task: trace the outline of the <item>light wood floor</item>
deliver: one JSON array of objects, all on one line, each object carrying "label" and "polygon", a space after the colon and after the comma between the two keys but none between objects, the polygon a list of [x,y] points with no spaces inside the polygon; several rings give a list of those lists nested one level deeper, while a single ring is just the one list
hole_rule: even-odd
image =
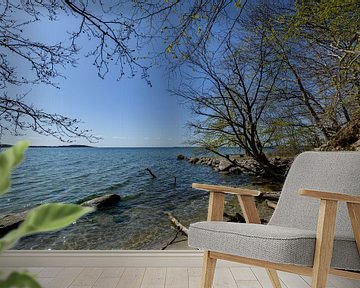
[{"label": "light wood floor", "polygon": [[[110,267],[31,267],[26,269],[36,275],[39,282],[44,288],[151,288],[200,288],[200,282],[201,268],[195,267],[188,268],[180,267],[170,267],[166,268],[158,267],[120,267],[118,268]],[[266,274],[265,269],[254,267],[221,267],[217,268],[214,283],[214,288],[272,288]],[[311,279],[307,277],[280,272],[280,276],[283,288],[309,288]],[[327,287],[336,288],[356,288],[360,287],[359,282],[331,276]]]},{"label": "light wood floor", "polygon": [[[195,253],[191,255],[179,253],[146,253],[142,254],[136,253],[129,253],[119,256],[113,255],[107,256],[103,253],[95,259],[94,255],[87,258],[84,254],[68,256],[61,254],[52,254],[48,253],[44,256],[36,258],[36,255],[15,255],[8,254],[0,258],[0,270],[8,273],[15,270],[20,271],[25,267],[32,273],[36,275],[38,280],[44,288],[196,288],[200,288],[201,262],[201,253]],[[224,261],[219,262],[214,281],[214,288],[272,288],[264,269],[231,263]],[[279,272],[283,288],[310,288],[311,278],[292,274]],[[328,288],[360,288],[360,281],[356,281],[338,277],[330,276]],[[37,267],[40,262],[50,264]],[[103,257],[108,257],[108,262],[104,261]],[[15,267],[7,266],[5,261]]]}]

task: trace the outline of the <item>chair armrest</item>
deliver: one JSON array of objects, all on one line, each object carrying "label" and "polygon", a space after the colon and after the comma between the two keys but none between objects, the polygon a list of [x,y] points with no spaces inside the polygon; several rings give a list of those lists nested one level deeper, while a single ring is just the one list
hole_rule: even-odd
[{"label": "chair armrest", "polygon": [[[326,218],[335,217],[336,213],[336,207],[338,201],[346,202],[349,213],[351,224],[354,233],[356,244],[360,254],[360,196],[346,194],[306,189],[299,189],[299,194],[305,196],[316,198],[320,199],[320,209],[318,223],[322,223],[318,225],[318,234],[322,234],[321,230],[327,225],[322,224],[326,221]],[[324,216],[325,212],[321,212],[321,210],[332,209],[328,216]],[[330,230],[334,229],[335,222],[335,218],[331,221]],[[317,238],[321,238],[319,235]],[[333,237],[332,235],[331,241]],[[330,207],[333,206],[333,208]]]},{"label": "chair armrest", "polygon": [[223,217],[224,205],[224,193],[236,194],[240,205],[247,223],[253,223],[260,224],[261,222],[255,204],[253,196],[259,196],[261,192],[254,190],[246,189],[224,186],[193,183],[192,188],[203,190],[210,192],[209,204],[208,215],[208,221],[222,221]]},{"label": "chair armrest", "polygon": [[[324,264],[320,258],[321,253],[327,254],[327,251],[332,251],[333,240],[337,208],[337,202],[339,201],[346,202],[355,239],[358,251],[360,255],[360,196],[330,192],[306,189],[299,189],[299,194],[305,196],[316,198],[320,200],[320,206],[318,220],[315,254],[314,259],[314,266],[324,266]],[[332,252],[326,256],[330,258],[327,259],[329,267],[330,267],[331,258]]]},{"label": "chair armrest", "polygon": [[253,190],[249,189],[238,188],[226,186],[214,185],[196,183],[192,183],[192,188],[209,191],[210,192],[221,193],[225,193],[241,195],[248,196],[258,196],[260,195],[260,191]]},{"label": "chair armrest", "polygon": [[322,191],[306,189],[299,189],[299,194],[303,196],[306,196],[316,198],[323,200],[341,201],[360,204],[360,196],[356,196],[347,194],[343,194],[339,193]]}]

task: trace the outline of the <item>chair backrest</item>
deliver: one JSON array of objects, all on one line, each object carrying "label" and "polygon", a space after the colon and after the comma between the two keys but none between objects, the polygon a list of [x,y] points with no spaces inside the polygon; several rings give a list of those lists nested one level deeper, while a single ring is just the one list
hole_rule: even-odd
[{"label": "chair backrest", "polygon": [[[301,188],[356,195],[360,195],[360,152],[305,152],[296,157],[287,175],[277,207],[268,225],[275,225],[287,227],[292,227],[301,229],[316,230],[317,220],[320,200],[298,195],[298,190]],[[346,203],[339,203],[338,207],[335,231],[336,236],[353,238],[353,234],[347,210]]]}]

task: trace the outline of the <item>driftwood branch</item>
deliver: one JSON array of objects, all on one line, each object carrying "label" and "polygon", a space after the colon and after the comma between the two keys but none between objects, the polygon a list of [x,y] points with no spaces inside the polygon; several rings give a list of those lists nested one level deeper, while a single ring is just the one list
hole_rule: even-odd
[{"label": "driftwood branch", "polygon": [[188,236],[188,228],[187,228],[183,225],[169,212],[165,212],[165,213],[168,217],[171,222],[175,227],[175,228],[183,234],[187,236]]},{"label": "driftwood branch", "polygon": [[153,172],[148,168],[144,169],[149,172],[152,177],[153,178],[157,178],[155,174],[153,174]]},{"label": "driftwood branch", "polygon": [[176,232],[176,234],[174,238],[170,241],[163,247],[162,246],[161,250],[165,250],[170,246],[173,244],[174,244],[187,241],[187,239],[181,239],[177,241],[175,241],[178,237],[181,232]]},{"label": "driftwood branch", "polygon": [[168,242],[165,246],[160,249],[162,250],[166,250],[170,245],[174,243],[177,238],[179,233],[181,232],[177,231],[176,234],[172,240]]},{"label": "driftwood branch", "polygon": [[265,201],[266,201],[267,206],[273,209],[276,209],[277,205],[278,204],[274,202],[266,199]]}]

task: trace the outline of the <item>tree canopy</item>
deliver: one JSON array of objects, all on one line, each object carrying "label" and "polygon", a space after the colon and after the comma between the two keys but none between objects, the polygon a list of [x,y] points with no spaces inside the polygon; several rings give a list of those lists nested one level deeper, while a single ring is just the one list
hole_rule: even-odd
[{"label": "tree canopy", "polygon": [[359,23],[360,8],[356,1],[296,1],[292,3],[277,1],[260,1],[247,5],[244,14],[237,20],[236,27],[220,48],[208,43],[189,57],[186,62],[197,72],[198,77],[189,77],[179,90],[173,92],[192,103],[192,109],[198,120],[189,123],[198,137],[194,142],[212,150],[217,147],[226,146],[237,146],[253,157],[270,176],[278,174],[276,167],[272,167],[263,149],[274,147],[281,148],[288,153],[296,153],[317,147],[333,138],[344,127],[356,119],[359,112]]},{"label": "tree canopy", "polygon": [[[14,95],[11,87],[42,84],[57,86],[57,79],[63,76],[61,67],[76,66],[79,55],[85,55],[91,59],[99,77],[105,77],[109,73],[116,73],[119,80],[125,75],[133,76],[140,73],[145,81],[151,86],[151,67],[161,57],[165,57],[170,70],[192,71],[189,78],[184,73],[180,88],[173,87],[174,94],[179,95],[189,103],[196,117],[190,126],[197,135],[195,143],[213,147],[227,145],[236,145],[258,160],[262,167],[277,173],[269,163],[263,150],[269,147],[285,147],[294,152],[318,146],[328,141],[360,114],[359,71],[359,22],[360,8],[357,1],[256,1],[252,2],[223,0],[219,1],[113,1],[11,1],[2,0],[0,23],[0,84],[2,91],[0,98],[1,128],[15,133],[29,129],[65,140],[80,136],[96,140],[89,130],[79,128],[79,120],[60,115],[47,113],[25,102],[24,94]],[[65,37],[54,43],[31,39],[26,33],[26,28],[35,23],[45,21],[56,21],[63,17],[76,18],[78,24],[68,31]],[[19,59],[31,67],[32,74],[22,75],[18,68]],[[143,48],[154,43],[163,48],[148,55]],[[89,40],[87,47],[80,47],[79,43],[84,37]]]},{"label": "tree canopy", "polygon": [[[52,114],[37,108],[26,102],[26,93],[15,95],[13,86],[31,87],[32,85],[45,84],[58,87],[57,79],[64,77],[62,70],[69,66],[76,66],[78,57],[84,55],[92,61],[99,77],[104,78],[113,67],[119,81],[125,75],[132,77],[139,73],[150,86],[149,68],[156,62],[154,57],[167,56],[174,61],[179,60],[177,65],[184,60],[176,55],[182,55],[181,49],[191,41],[195,50],[197,46],[205,45],[213,30],[215,24],[226,19],[227,25],[231,25],[241,13],[241,4],[229,0],[216,2],[199,0],[190,3],[176,0],[172,1],[85,1],[81,0],[45,1],[14,1],[2,0],[0,8],[0,84],[2,91],[0,98],[0,112],[2,116],[0,124],[1,132],[20,133],[29,128],[41,134],[50,135],[64,141],[70,141],[74,137],[86,137],[90,142],[98,139],[88,130],[79,128],[80,120],[67,117],[62,115]],[[34,39],[28,36],[28,29],[34,25],[46,25],[46,21],[56,21],[67,17],[77,20],[77,24],[63,35],[59,35],[59,40],[49,44],[45,39]],[[149,57],[146,51],[147,45],[160,40],[165,48]],[[23,65],[28,66],[31,73],[24,73],[18,68]],[[87,47],[81,47],[78,42],[87,38]],[[232,13],[231,19],[228,13],[235,6],[238,10],[236,14]]]}]

